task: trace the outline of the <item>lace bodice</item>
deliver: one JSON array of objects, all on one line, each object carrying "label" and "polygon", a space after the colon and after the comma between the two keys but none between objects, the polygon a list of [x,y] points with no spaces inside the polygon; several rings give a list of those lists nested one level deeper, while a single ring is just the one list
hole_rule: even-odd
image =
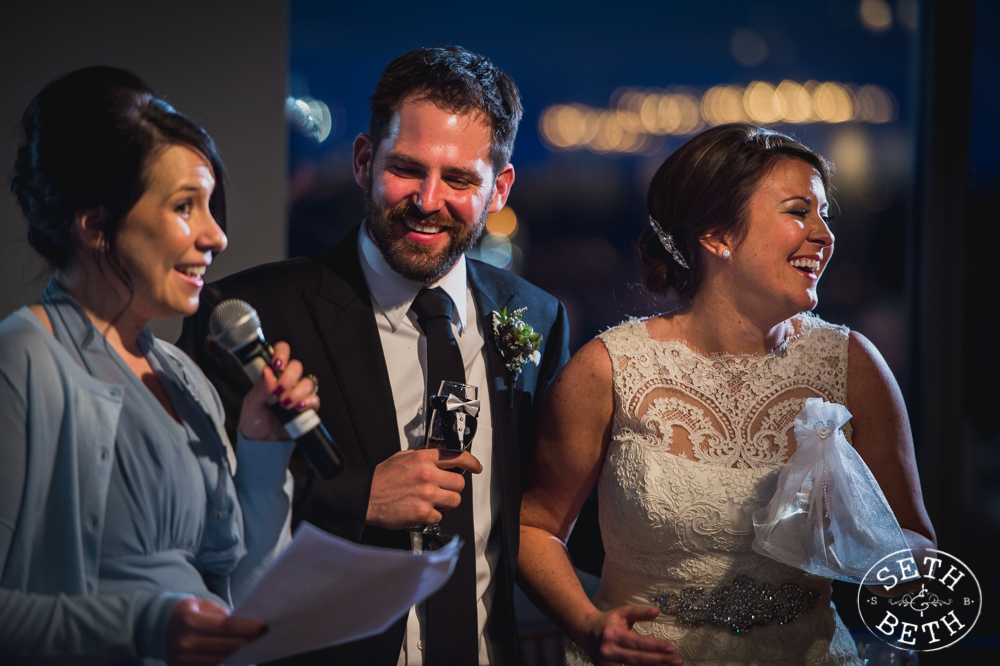
[{"label": "lace bodice", "polygon": [[831,402],[846,403],[847,328],[828,324],[808,314],[793,318],[794,336],[779,353],[760,356],[703,356],[678,341],[658,341],[651,338],[643,320],[632,320],[599,336],[613,360],[616,407],[613,440],[638,438],[654,448],[700,462],[732,468],[765,468],[784,463],[795,448],[790,425],[808,397],[822,397]]},{"label": "lace bodice", "polygon": [[[607,608],[628,604],[649,605],[651,594],[694,586],[709,590],[745,574],[759,584],[803,581],[802,572],[753,552],[753,512],[766,504],[774,493],[779,470],[794,450],[793,420],[810,396],[846,405],[848,330],[806,314],[793,318],[794,335],[779,353],[757,356],[704,356],[678,341],[652,340],[644,320],[632,320],[599,335],[612,359],[615,408],[610,444],[599,481],[600,523],[607,555],[597,604]],[[820,610],[785,626],[769,625],[739,637],[711,626],[692,629],[664,615],[640,630],[675,642],[688,664],[759,663],[857,663],[849,635],[832,610]]]}]

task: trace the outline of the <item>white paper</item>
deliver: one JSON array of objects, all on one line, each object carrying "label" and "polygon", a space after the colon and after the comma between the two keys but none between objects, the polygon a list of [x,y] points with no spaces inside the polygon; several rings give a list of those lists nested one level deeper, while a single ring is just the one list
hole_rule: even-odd
[{"label": "white paper", "polygon": [[440,550],[417,554],[409,551],[365,546],[328,534],[307,523],[301,523],[291,544],[233,611],[234,616],[265,621],[270,629],[265,635],[237,651],[225,662],[226,666],[245,666],[358,639],[380,633],[408,611],[411,606],[421,602],[443,586],[453,572],[461,544],[457,538]]}]

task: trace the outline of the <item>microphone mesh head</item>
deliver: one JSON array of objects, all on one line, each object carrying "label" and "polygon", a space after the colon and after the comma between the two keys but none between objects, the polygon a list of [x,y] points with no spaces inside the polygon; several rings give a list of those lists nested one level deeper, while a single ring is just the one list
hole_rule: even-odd
[{"label": "microphone mesh head", "polygon": [[229,351],[235,351],[249,343],[264,338],[261,331],[259,317],[255,309],[248,303],[239,299],[228,299],[217,305],[210,316],[209,325],[210,334],[215,341]]}]

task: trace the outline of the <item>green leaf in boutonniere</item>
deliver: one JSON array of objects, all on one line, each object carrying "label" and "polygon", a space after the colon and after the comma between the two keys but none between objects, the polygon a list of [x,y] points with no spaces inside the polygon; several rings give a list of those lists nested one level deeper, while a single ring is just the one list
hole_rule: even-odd
[{"label": "green leaf in boutonniere", "polygon": [[508,315],[506,306],[499,312],[493,310],[494,341],[505,365],[509,399],[509,407],[513,409],[514,395],[514,385],[526,362],[530,361],[537,365],[540,363],[540,347],[542,335],[534,331],[531,326],[522,320],[521,315],[527,308],[516,309]]}]

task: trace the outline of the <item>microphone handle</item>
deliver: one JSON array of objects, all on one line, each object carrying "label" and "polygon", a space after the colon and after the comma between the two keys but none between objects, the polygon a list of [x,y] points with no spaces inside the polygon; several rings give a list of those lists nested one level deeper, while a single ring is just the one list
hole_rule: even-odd
[{"label": "microphone handle", "polygon": [[330,479],[342,470],[345,462],[342,454],[323,425],[321,423],[295,440],[302,453],[318,474],[324,479]]},{"label": "microphone handle", "polygon": [[[295,440],[300,450],[310,464],[323,479],[330,479],[342,470],[345,460],[343,453],[324,427],[315,411],[311,409],[301,412],[282,407],[275,396],[271,396],[268,402],[270,409],[283,424],[290,437]],[[243,366],[247,374],[254,383],[260,381],[264,367],[270,367],[273,360],[270,347],[261,337],[257,340],[231,352]]]}]

